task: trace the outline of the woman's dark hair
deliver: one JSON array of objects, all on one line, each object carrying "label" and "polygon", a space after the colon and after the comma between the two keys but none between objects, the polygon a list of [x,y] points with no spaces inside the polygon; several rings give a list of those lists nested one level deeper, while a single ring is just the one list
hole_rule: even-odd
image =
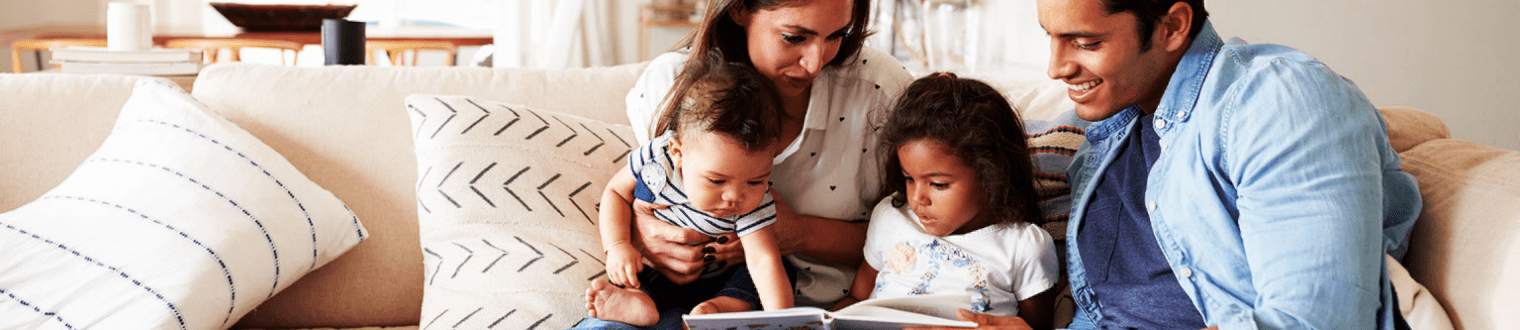
[{"label": "woman's dark hair", "polygon": [[941,142],[953,150],[962,161],[976,171],[982,191],[984,214],[999,223],[1027,222],[1041,225],[1043,218],[1033,175],[1035,170],[1022,122],[1013,108],[998,90],[978,80],[961,78],[949,73],[936,73],[912,82],[900,95],[880,134],[878,148],[883,177],[880,198],[891,197],[893,207],[902,207],[907,201],[902,165],[897,154],[898,148],[910,142],[925,139]]},{"label": "woman's dark hair", "polygon": [[773,84],[750,65],[724,61],[721,53],[713,52],[703,58],[705,64],[681,73],[692,81],[689,91],[674,110],[665,112],[656,124],[657,132],[675,131],[678,135],[691,130],[699,130],[731,137],[746,150],[753,152],[772,146],[779,140],[784,112],[781,108],[781,99]]},{"label": "woman's dark hair", "polygon": [[[738,11],[756,12],[762,10],[801,5],[811,1],[826,1],[822,0],[699,0],[710,1],[706,8],[703,21],[677,44],[676,48],[690,48],[689,56],[665,100],[660,113],[664,114],[672,112],[685,95],[693,82],[692,77],[684,73],[700,69],[704,65],[711,65],[713,61],[705,60],[712,53],[720,53],[725,63],[741,63],[753,67],[748,50],[747,34],[744,28],[735,21],[733,14]],[[869,33],[871,0],[847,0],[852,2],[851,20],[846,29],[837,53],[827,65],[839,65],[860,52]],[[661,131],[654,131],[651,136],[658,135]]]},{"label": "woman's dark hair", "polygon": [[1154,32],[1157,25],[1175,3],[1180,2],[1186,3],[1191,6],[1193,13],[1190,29],[1189,38],[1195,38],[1202,28],[1208,16],[1207,12],[1204,7],[1203,0],[1102,0],[1102,5],[1107,15],[1127,12],[1136,16],[1136,26],[1141,42],[1140,52],[1148,51],[1152,45],[1151,36]]}]

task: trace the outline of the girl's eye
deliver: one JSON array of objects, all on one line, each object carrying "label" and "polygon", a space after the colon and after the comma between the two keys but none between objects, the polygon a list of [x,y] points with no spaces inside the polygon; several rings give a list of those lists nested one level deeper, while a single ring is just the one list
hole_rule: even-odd
[{"label": "girl's eye", "polygon": [[915,182],[914,178],[910,176],[904,175],[905,182],[908,183],[913,183]]},{"label": "girl's eye", "polygon": [[751,186],[756,186],[764,184],[764,181],[747,181],[746,183]]},{"label": "girl's eye", "polygon": [[948,183],[931,183],[930,186],[936,189],[945,189],[948,187]]},{"label": "girl's eye", "polygon": [[792,44],[799,44],[805,42],[807,38],[804,36],[790,35],[786,34],[782,34],[782,40],[787,43]]}]

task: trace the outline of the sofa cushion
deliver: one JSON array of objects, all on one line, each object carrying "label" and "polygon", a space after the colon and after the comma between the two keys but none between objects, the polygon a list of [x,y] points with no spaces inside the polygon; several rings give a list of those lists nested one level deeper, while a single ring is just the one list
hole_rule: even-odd
[{"label": "sofa cushion", "polygon": [[1427,287],[1444,306],[1457,329],[1488,329],[1520,324],[1520,300],[1520,277],[1514,276],[1520,269],[1520,207],[1520,152],[1496,148],[1462,140],[1442,139],[1423,143],[1401,154],[1403,169],[1417,179],[1423,202],[1423,208],[1413,230],[1404,264],[1413,278]]},{"label": "sofa cushion", "polygon": [[413,93],[465,95],[494,100],[510,100],[537,108],[570,112],[610,122],[626,122],[622,99],[642,69],[642,64],[586,69],[546,70],[507,68],[325,66],[321,67],[286,67],[237,63],[211,64],[199,74],[192,94],[286,156],[299,170],[349,204],[374,236],[328,266],[313,273],[250,313],[235,328],[296,328],[419,325],[423,291],[423,253],[419,248],[416,198],[413,191],[418,172],[404,98]]},{"label": "sofa cushion", "polygon": [[1386,122],[1390,143],[1396,152],[1403,152],[1425,142],[1438,139],[1451,139],[1451,134],[1441,119],[1433,114],[1416,109],[1404,107],[1383,107],[1378,109]]},{"label": "sofa cushion", "polygon": [[630,127],[524,106],[463,97],[418,94],[406,98],[412,119],[418,169],[416,192],[425,275],[421,326],[427,328],[434,323],[459,328],[567,328],[586,315],[584,293],[591,281],[604,278],[604,264],[597,227],[597,207],[608,179],[625,164],[624,158],[633,150],[634,136]]},{"label": "sofa cushion", "polygon": [[94,75],[30,73],[26,74],[0,74],[0,115],[0,157],[0,212],[9,211],[35,199],[59,183],[88,156],[97,149],[110,131],[119,111],[132,92],[132,87],[140,77],[117,75]]},{"label": "sofa cushion", "polygon": [[61,183],[36,200],[0,216],[0,293],[0,328],[220,329],[229,327],[242,316],[308,272],[326,264],[368,236],[355,215],[332,194],[313,183],[264,143],[200,104],[171,83],[157,79],[139,80],[105,142]]}]

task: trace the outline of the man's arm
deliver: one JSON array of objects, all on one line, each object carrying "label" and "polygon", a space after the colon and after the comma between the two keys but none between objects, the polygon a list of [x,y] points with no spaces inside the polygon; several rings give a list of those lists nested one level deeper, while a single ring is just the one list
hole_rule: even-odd
[{"label": "man's arm", "polygon": [[1362,329],[1374,328],[1374,312],[1379,306],[1382,249],[1382,174],[1378,142],[1387,140],[1378,127],[1377,111],[1354,87],[1322,65],[1283,60],[1255,67],[1257,80],[1240,82],[1252,85],[1234,106],[1227,107],[1223,127],[1221,169],[1235,188],[1234,195],[1238,213],[1237,223],[1256,295],[1254,309],[1245,318],[1217,317],[1218,326],[1250,322],[1250,327],[1283,328]]}]

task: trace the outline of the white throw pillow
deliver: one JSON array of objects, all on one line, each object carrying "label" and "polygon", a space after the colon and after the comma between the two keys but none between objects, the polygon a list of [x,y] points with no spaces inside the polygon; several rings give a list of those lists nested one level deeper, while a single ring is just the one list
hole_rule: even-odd
[{"label": "white throw pillow", "polygon": [[[29,204],[0,215],[0,329],[223,329],[305,274],[327,263],[368,236],[354,214],[337,198],[311,181],[271,148],[162,79],[139,80],[104,144],[59,185]],[[62,112],[70,109],[37,109]]]},{"label": "white throw pillow", "polygon": [[422,328],[519,328],[564,329],[586,316],[584,294],[591,281],[604,279],[604,259],[596,226],[597,208],[606,183],[623,165],[635,142],[630,126],[604,123],[576,116],[466,97],[418,94],[405,99],[412,119],[418,166],[417,196],[421,245],[424,255],[424,294],[421,321]]}]

